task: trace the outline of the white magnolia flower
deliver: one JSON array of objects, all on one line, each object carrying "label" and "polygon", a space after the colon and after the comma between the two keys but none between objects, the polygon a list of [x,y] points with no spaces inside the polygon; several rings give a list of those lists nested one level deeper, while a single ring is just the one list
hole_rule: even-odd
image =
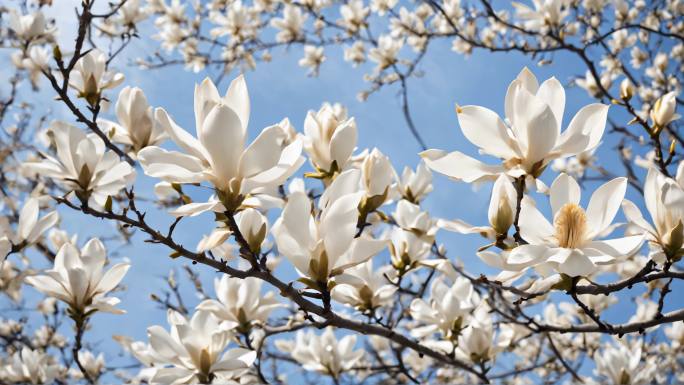
[{"label": "white magnolia flower", "polygon": [[[250,194],[258,194],[260,189],[279,186],[300,167],[304,160],[301,156],[301,141],[297,139],[287,145],[287,132],[278,124],[264,129],[256,139],[245,148],[250,110],[248,91],[243,77],[239,76],[232,82],[225,96],[221,97],[212,81],[208,78],[195,88],[195,119],[198,138],[193,137],[175,123],[161,107],[155,110],[156,119],[170,137],[184,152],[170,151],[154,146],[147,147],[139,152],[138,156],[147,175],[173,183],[197,183],[208,180],[216,188],[219,200],[229,210],[236,210]],[[189,214],[209,210],[226,211],[213,202],[187,207]]]},{"label": "white magnolia flower", "polygon": [[362,264],[349,268],[345,272],[335,278],[335,285],[332,290],[331,295],[334,300],[347,304],[361,311],[372,310],[390,303],[398,287],[389,283],[387,279],[392,277],[392,271],[390,266],[384,266],[374,271],[373,266],[373,261],[370,260]]},{"label": "white magnolia flower", "polygon": [[363,0],[353,0],[346,3],[340,7],[340,13],[342,17],[340,24],[346,28],[351,33],[357,33],[359,30],[364,28],[366,24],[366,19],[370,13],[370,8],[365,6]]},{"label": "white magnolia flower", "polygon": [[104,120],[98,121],[112,141],[129,146],[134,154],[145,147],[160,144],[167,136],[161,127],[155,122],[152,109],[149,105],[146,96],[140,88],[134,87],[125,87],[120,91],[116,105],[116,114],[118,122]]},{"label": "white magnolia flower", "polygon": [[361,166],[363,173],[363,182],[366,192],[366,196],[370,198],[377,196],[386,196],[394,180],[395,171],[388,157],[381,152],[375,147],[365,158]]},{"label": "white magnolia flower", "polygon": [[9,26],[18,39],[22,41],[25,46],[32,43],[39,43],[45,40],[49,41],[53,39],[53,35],[56,30],[55,28],[49,28],[44,15],[41,11],[38,11],[24,15],[19,14],[16,10],[11,10],[10,15]]},{"label": "white magnolia flower", "polygon": [[378,45],[370,50],[368,56],[370,60],[377,63],[376,71],[379,72],[387,68],[397,62],[397,56],[403,45],[403,41],[399,39],[396,39],[389,35],[381,35],[378,39]]},{"label": "white magnolia flower", "polygon": [[566,5],[568,0],[533,0],[534,9],[521,3],[515,2],[512,3],[519,18],[525,21],[524,24],[527,29],[534,30],[539,30],[545,27],[555,27],[560,26],[564,18],[570,13]]},{"label": "white magnolia flower", "polygon": [[465,278],[460,276],[449,282],[442,276],[432,282],[429,301],[417,298],[411,302],[410,309],[411,316],[423,325],[411,330],[411,334],[415,337],[421,338],[428,337],[437,332],[441,333],[444,340],[455,342],[462,330],[468,323],[469,313],[479,304],[479,296],[474,290],[472,284]]},{"label": "white magnolia flower", "polygon": [[457,151],[449,153],[439,150],[428,150],[420,154],[431,169],[453,178],[469,183],[484,179],[494,179],[497,174],[504,172],[513,177],[528,175],[536,179],[553,159],[568,157],[595,148],[599,143],[604,131],[609,106],[597,103],[586,106],[579,110],[565,131],[561,133],[562,120],[565,107],[565,91],[558,80],[551,78],[539,85],[537,78],[525,67],[507,89],[505,104],[506,123],[494,112],[486,108],[478,106],[469,106],[457,107],[458,119],[463,133],[467,139],[480,148],[480,152],[502,159],[502,165],[488,165]]},{"label": "white magnolia flower", "polygon": [[619,341],[614,342],[616,343],[604,347],[600,353],[594,355],[594,359],[596,364],[595,374],[610,383],[615,384],[645,385],[651,383],[656,374],[658,367],[653,357],[642,359],[642,353],[641,344],[637,343],[630,347]]},{"label": "white magnolia flower", "polygon": [[621,258],[626,258],[638,250],[644,238],[640,235],[608,240],[597,240],[613,231],[612,222],[620,207],[626,191],[627,182],[626,178],[617,178],[604,184],[595,191],[590,200],[586,211],[579,206],[581,194],[580,187],[574,179],[566,174],[560,174],[550,188],[550,200],[553,216],[552,225],[536,207],[532,199],[526,196],[522,201],[519,222],[521,236],[528,244],[517,247],[510,252],[509,262],[523,266],[543,264],[571,277],[587,276],[595,272],[598,265],[610,264]]},{"label": "white magnolia flower", "polygon": [[170,325],[169,333],[163,327],[156,325],[148,328],[149,348],[149,358],[154,365],[155,370],[151,383],[181,384],[196,383],[231,383],[237,380],[247,372],[256,358],[256,352],[240,348],[226,350],[233,337],[233,332],[221,326],[220,321],[211,312],[203,310],[197,310],[189,320],[176,312],[169,310],[167,318]]},{"label": "white magnolia flower", "polygon": [[39,200],[36,198],[28,198],[20,212],[16,232],[11,230],[7,217],[0,217],[0,264],[5,259],[14,246],[18,250],[23,248],[36,242],[45,231],[56,224],[59,219],[58,213],[53,211],[39,218]]},{"label": "white magnolia flower", "polygon": [[317,335],[312,331],[305,332],[301,330],[296,333],[295,341],[276,340],[276,345],[279,349],[289,354],[307,370],[317,372],[338,378],[341,373],[354,367],[363,356],[365,352],[361,349],[357,350],[353,350],[356,343],[357,336],[352,334],[344,337],[339,340],[335,336],[333,327],[328,327],[321,335]]},{"label": "white magnolia flower", "polygon": [[197,309],[211,312],[221,321],[226,321],[231,325],[236,326],[247,331],[254,325],[264,325],[273,310],[281,305],[275,297],[275,293],[270,291],[263,295],[261,290],[262,282],[259,278],[249,277],[244,279],[232,278],[224,275],[219,279],[214,279],[214,286],[217,300],[211,299],[205,300],[198,305]]},{"label": "white magnolia flower", "polygon": [[494,183],[488,211],[489,226],[473,226],[461,220],[438,220],[438,226],[447,230],[465,234],[479,233],[487,238],[493,239],[506,238],[509,229],[513,224],[515,217],[517,202],[517,193],[509,177],[505,174],[501,174]]},{"label": "white magnolia flower", "polygon": [[410,167],[405,167],[403,172],[401,174],[401,178],[397,177],[397,189],[402,198],[413,203],[418,203],[433,190],[432,181],[432,174],[427,166],[422,160],[416,168],[415,172]]},{"label": "white magnolia flower", "polygon": [[357,130],[354,118],[342,118],[337,116],[333,108],[329,105],[323,105],[318,112],[309,111],[304,122],[304,148],[308,155],[312,164],[318,171],[331,174],[343,170],[350,159],[357,142]]},{"label": "white magnolia flower", "polygon": [[340,174],[329,187],[319,201],[320,216],[314,216],[312,212],[312,203],[304,192],[296,192],[291,194],[281,215],[274,225],[272,231],[279,251],[295,266],[299,273],[319,285],[327,283],[329,278],[341,274],[346,269],[364,262],[387,246],[385,241],[373,239],[365,235],[355,237],[359,213],[357,208],[364,193],[358,190],[360,171],[353,169]]},{"label": "white magnolia flower", "polygon": [[679,119],[679,115],[675,113],[677,104],[677,92],[672,91],[659,98],[651,110],[650,115],[653,124],[658,127],[664,127],[674,120]]},{"label": "white magnolia flower", "polygon": [[304,56],[298,61],[299,67],[309,67],[309,76],[318,76],[320,66],[326,59],[324,52],[324,47],[320,46],[308,45],[304,45]]},{"label": "white magnolia flower", "polygon": [[284,43],[296,40],[302,37],[303,28],[308,17],[308,14],[302,12],[301,8],[297,6],[289,4],[285,4],[281,18],[273,18],[270,22],[271,26],[279,30],[280,30],[275,37],[278,42]]},{"label": "white magnolia flower", "polygon": [[135,178],[135,171],[128,163],[121,161],[118,155],[112,151],[107,151],[103,141],[94,134],[86,134],[78,128],[63,122],[57,121],[52,124],[51,129],[56,149],[57,159],[45,153],[42,162],[29,162],[24,164],[27,169],[53,179],[68,191],[75,191],[80,200],[94,206],[103,207],[107,201],[107,197],[116,194],[122,189],[131,184]]},{"label": "white magnolia flower", "polygon": [[51,382],[62,373],[62,368],[53,357],[42,351],[37,349],[33,350],[25,346],[21,350],[13,353],[6,362],[4,360],[4,365],[0,365],[0,377],[12,383],[46,384]]},{"label": "white magnolia flower", "polygon": [[495,344],[494,337],[494,327],[489,308],[484,302],[475,311],[472,317],[469,319],[468,326],[462,333],[459,338],[458,349],[458,354],[474,363],[482,363],[492,360],[501,349],[500,344]]},{"label": "white magnolia flower", "polygon": [[390,241],[389,248],[392,265],[397,271],[401,275],[414,268],[418,267],[419,264],[428,257],[432,244],[431,242],[426,242],[425,238],[418,235],[411,231],[408,231],[401,228],[394,228],[390,235]]},{"label": "white magnolia flower", "polygon": [[667,177],[654,168],[650,168],[644,184],[644,198],[646,207],[655,226],[645,220],[637,206],[627,199],[623,203],[623,209],[626,217],[632,224],[647,234],[647,238],[650,242],[651,248],[650,258],[662,264],[667,259],[677,260],[684,255],[684,162],[681,162],[678,168],[676,178],[672,179]]},{"label": "white magnolia flower", "polygon": [[[78,351],[79,360],[83,366],[86,372],[91,379],[97,379],[102,375],[105,368],[105,359],[103,353],[99,353],[97,356],[90,351]],[[71,378],[83,378],[83,373],[77,368],[73,368],[70,372]]]},{"label": "white magnolia flower", "polygon": [[82,316],[94,311],[100,311],[118,314],[125,312],[114,307],[120,302],[118,298],[106,296],[120,283],[130,266],[128,263],[118,263],[104,273],[104,268],[106,261],[106,249],[100,240],[93,238],[85,244],[80,251],[70,243],[66,243],[61,247],[56,255],[53,268],[44,272],[44,274],[27,277],[26,282],[46,295],[56,298],[68,304],[72,316]]},{"label": "white magnolia flower", "polygon": [[114,73],[107,70],[107,58],[105,54],[95,49],[93,49],[78,60],[69,78],[69,86],[79,92],[79,97],[85,98],[89,104],[94,105],[99,101],[102,92],[107,89],[114,88],[123,82],[124,78],[123,74],[118,72]]},{"label": "white magnolia flower", "polygon": [[34,88],[38,88],[39,83],[43,76],[43,71],[49,67],[49,63],[52,58],[52,54],[46,47],[40,46],[31,46],[27,52],[18,51],[12,54],[11,58],[15,66],[19,69],[26,70],[31,83]]}]

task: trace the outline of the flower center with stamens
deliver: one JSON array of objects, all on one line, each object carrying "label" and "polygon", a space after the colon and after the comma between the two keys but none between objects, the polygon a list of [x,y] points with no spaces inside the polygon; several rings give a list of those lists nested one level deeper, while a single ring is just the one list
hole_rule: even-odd
[{"label": "flower center with stamens", "polygon": [[560,247],[565,248],[577,248],[581,246],[584,241],[584,236],[586,232],[587,222],[586,215],[583,209],[579,206],[573,203],[566,203],[558,212],[554,222],[555,232],[555,236]]}]

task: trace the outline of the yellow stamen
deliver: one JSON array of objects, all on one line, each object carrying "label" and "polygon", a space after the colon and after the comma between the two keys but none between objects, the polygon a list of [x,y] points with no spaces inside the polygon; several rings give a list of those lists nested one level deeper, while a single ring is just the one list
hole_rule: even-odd
[{"label": "yellow stamen", "polygon": [[560,247],[567,248],[576,248],[580,247],[584,241],[584,237],[586,232],[587,222],[586,215],[583,209],[579,206],[573,203],[566,203],[558,212],[554,223],[555,229],[555,235]]}]

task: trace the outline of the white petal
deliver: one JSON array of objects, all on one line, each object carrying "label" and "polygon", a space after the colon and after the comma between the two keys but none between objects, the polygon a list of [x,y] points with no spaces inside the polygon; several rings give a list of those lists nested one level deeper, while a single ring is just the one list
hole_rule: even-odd
[{"label": "white petal", "polygon": [[428,167],[434,171],[441,173],[449,177],[469,183],[484,179],[493,179],[499,174],[506,170],[500,165],[495,166],[485,164],[460,152],[456,151],[449,153],[438,150],[427,150],[420,154]]},{"label": "white petal", "polygon": [[460,127],[463,133],[469,141],[482,149],[488,154],[504,159],[511,159],[519,156],[516,151],[517,146],[508,133],[507,127],[498,115],[494,112],[486,108],[477,106],[464,106],[457,109],[457,115]]},{"label": "white petal", "polygon": [[587,224],[589,228],[589,232],[588,236],[590,239],[598,234],[603,232],[612,222],[616,215],[620,207],[626,191],[627,183],[627,179],[623,177],[611,180],[600,187],[593,193],[586,211],[587,219]]},{"label": "white petal", "polygon": [[580,203],[581,195],[581,188],[574,178],[562,172],[554,181],[551,186],[549,192],[552,210],[554,217],[561,207],[567,203],[578,204]]}]

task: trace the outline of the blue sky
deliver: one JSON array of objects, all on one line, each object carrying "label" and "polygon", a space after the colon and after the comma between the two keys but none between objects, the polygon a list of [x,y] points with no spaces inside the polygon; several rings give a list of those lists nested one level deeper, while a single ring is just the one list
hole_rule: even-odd
[{"label": "blue sky", "polygon": [[[402,115],[398,87],[390,87],[372,96],[364,103],[357,101],[356,94],[368,85],[361,78],[370,65],[355,69],[342,61],[341,49],[327,49],[327,58],[317,78],[307,77],[306,70],[296,65],[302,53],[300,48],[294,47],[287,52],[283,50],[274,51],[272,63],[261,63],[255,71],[245,73],[253,107],[249,124],[252,139],[263,128],[288,117],[300,132],[307,110],[318,109],[323,101],[343,103],[357,120],[360,149],[376,147],[388,155],[399,173],[405,166],[415,167],[419,160],[419,147],[410,135]],[[574,75],[584,74],[584,70],[574,57],[557,55],[552,65],[540,68],[527,58],[517,54],[492,54],[477,50],[471,57],[466,58],[451,51],[449,40],[431,45],[429,53],[419,67],[426,75],[410,80],[410,102],[415,123],[429,147],[447,150],[458,150],[477,157],[477,149],[462,136],[454,112],[454,103],[483,105],[502,114],[504,97],[508,84],[526,64],[541,80],[554,76],[567,85]],[[133,266],[123,282],[129,290],[117,294],[128,314],[118,316],[99,314],[95,316],[95,326],[85,339],[103,347],[110,357],[118,352],[108,339],[110,334],[123,334],[144,341],[146,327],[153,324],[166,324],[164,311],[160,310],[147,298],[164,286],[163,278],[170,268],[179,268],[184,262],[168,258],[168,250],[163,247],[142,243],[142,237],[136,235],[133,246],[125,246],[112,251],[131,260]],[[194,134],[193,88],[207,73],[191,73],[178,66],[146,72],[127,65],[128,60],[152,49],[157,43],[144,39],[133,43],[128,57],[121,57],[115,66],[127,74],[126,85],[137,86],[144,90],[151,105],[164,107],[180,125]],[[485,224],[489,198],[489,185],[475,192],[471,186],[435,175],[435,190],[423,206],[435,216],[447,218],[460,218],[474,224]],[[450,256],[460,258],[471,273],[493,273],[474,255],[474,251],[486,242],[477,236],[463,236],[440,232],[438,240],[446,244]],[[82,243],[91,235],[114,232],[112,224],[62,211],[64,228],[79,234]],[[175,233],[178,238],[187,248],[194,248],[201,235],[209,232],[213,225],[211,214],[184,222]],[[566,124],[580,107],[594,102],[583,89],[567,89]],[[598,154],[600,160],[610,169],[621,172],[613,146],[617,138],[608,136]],[[152,197],[152,182],[140,172],[136,191],[146,196]],[[624,301],[609,312],[616,316],[615,321],[627,321],[620,315],[631,311],[633,305]],[[162,226],[171,222],[171,218],[158,208],[149,218]],[[210,283],[215,273],[195,266],[195,271],[200,271],[210,293],[214,291]],[[614,105],[609,116],[619,120],[624,117]],[[583,200],[587,200],[596,184],[586,184],[590,191],[583,191]],[[550,182],[554,176],[551,170],[547,170],[543,179]],[[223,92],[234,72],[218,87]],[[58,114],[62,114],[56,102],[53,106]],[[118,89],[109,96],[115,100]],[[635,199],[634,191],[630,189],[629,195]],[[67,34],[63,41],[72,40]]]}]

